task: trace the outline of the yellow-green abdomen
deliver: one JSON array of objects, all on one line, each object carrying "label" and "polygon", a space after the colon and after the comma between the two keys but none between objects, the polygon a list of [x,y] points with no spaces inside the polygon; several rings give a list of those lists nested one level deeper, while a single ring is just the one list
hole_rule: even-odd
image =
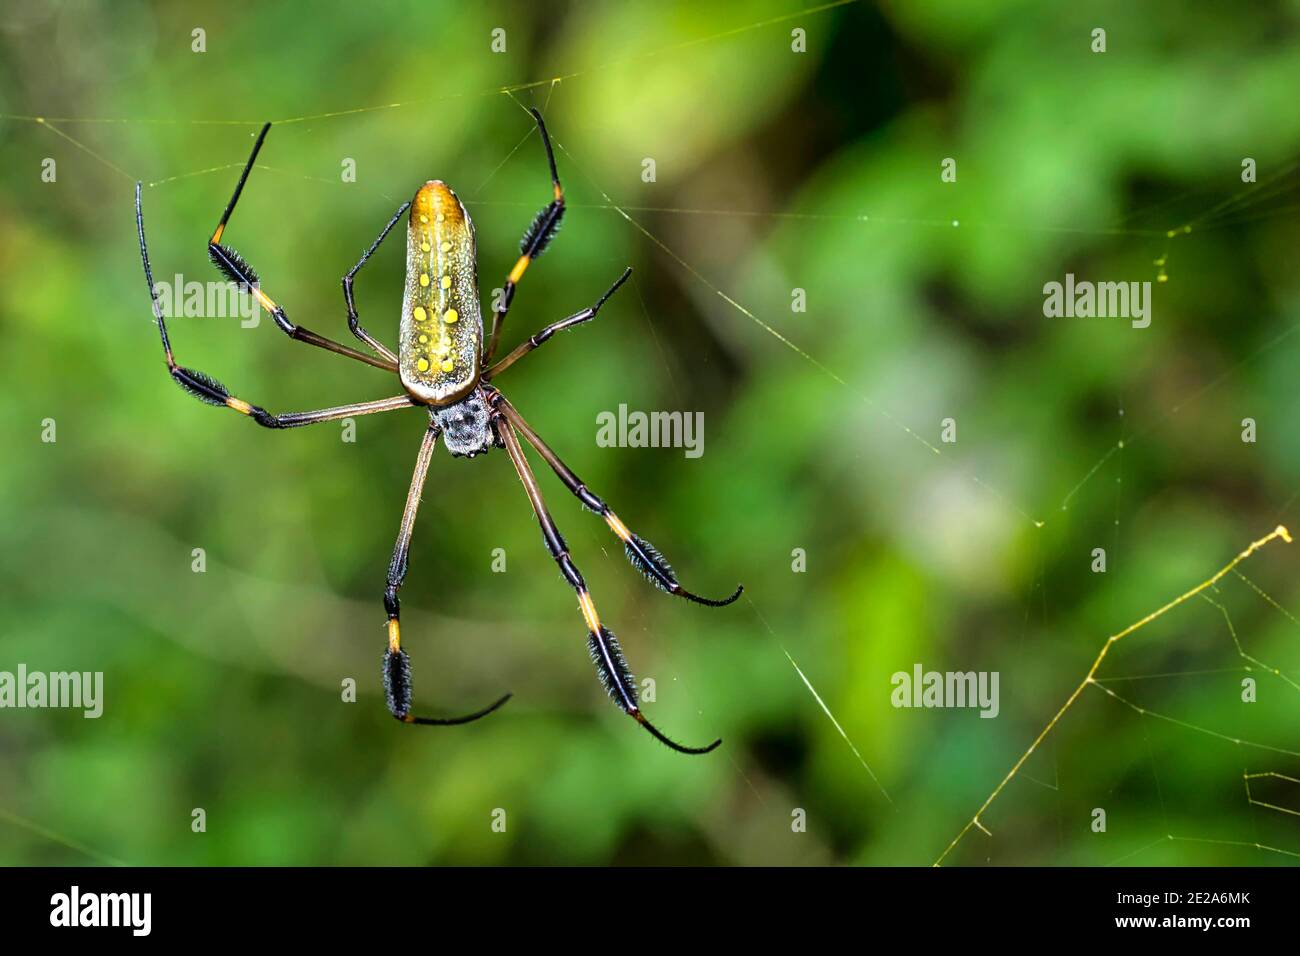
[{"label": "yellow-green abdomen", "polygon": [[483,331],[476,277],[476,252],[473,225],[468,214],[452,190],[440,181],[430,181],[420,188],[412,202],[408,229],[406,285],[401,316],[399,353],[401,381],[409,393],[423,403],[446,406],[465,396],[478,380]]}]

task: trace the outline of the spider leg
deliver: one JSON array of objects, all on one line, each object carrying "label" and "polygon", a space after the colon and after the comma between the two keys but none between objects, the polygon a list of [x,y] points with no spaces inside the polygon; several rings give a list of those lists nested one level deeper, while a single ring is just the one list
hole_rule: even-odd
[{"label": "spider leg", "polygon": [[394,364],[398,362],[398,356],[378,341],[360,325],[353,297],[353,284],[356,274],[375,252],[379,246],[410,206],[409,201],[402,204],[375,241],[361,257],[357,263],[344,277],[342,281],[343,291],[348,311],[348,320],[349,328],[355,336],[383,357]]},{"label": "spider leg", "polygon": [[467,723],[488,715],[509,700],[511,695],[507,693],[488,707],[468,715],[452,718],[431,718],[411,716],[410,711],[412,696],[409,656],[400,647],[400,608],[398,592],[407,573],[409,552],[417,510],[439,431],[436,425],[430,423],[420,448],[387,577],[384,599],[387,615],[388,647],[385,654],[383,676],[388,708],[395,718],[407,724],[434,725],[453,725]]},{"label": "spider leg", "polygon": [[743,585],[737,587],[731,595],[723,599],[712,599],[699,596],[681,586],[673,569],[656,548],[630,530],[600,497],[589,490],[585,484],[536,433],[505,398],[498,392],[498,406],[505,417],[525,438],[547,462],[566,487],[589,509],[600,515],[624,544],[626,554],[629,560],[645,577],[662,590],[696,603],[713,607],[725,606],[735,601],[743,591]]},{"label": "spider leg", "polygon": [[502,325],[514,296],[515,289],[532,260],[540,256],[557,231],[566,208],[563,190],[559,178],[552,146],[542,117],[539,111],[534,108],[529,110],[536,121],[546,152],[553,188],[553,200],[540,210],[525,233],[520,243],[521,255],[507,277],[501,301],[494,313],[490,338],[482,359],[482,366],[487,367],[496,351],[499,341]]},{"label": "spider leg", "polygon": [[687,747],[673,741],[658,730],[645,716],[639,707],[636,685],[615,635],[601,623],[581,573],[570,557],[566,542],[550,515],[509,419],[503,417],[496,420],[500,436],[528,496],[541,528],[546,545],[565,579],[577,593],[579,605],[588,629],[588,650],[602,683],[613,702],[661,742],[680,753],[701,754],[710,752],[721,743],[720,739],[702,748]]},{"label": "spider leg", "polygon": [[228,407],[252,418],[259,424],[269,428],[287,428],[410,407],[413,403],[408,395],[311,411],[287,413],[276,415],[232,395],[220,382],[203,372],[179,366],[174,358],[151,270],[144,230],[140,183],[136,184],[136,218],[142,264],[151,299],[151,305],[160,336],[169,373],[184,390],[205,403]]},{"label": "spider leg", "polygon": [[556,333],[581,324],[593,319],[607,300],[616,292],[633,272],[629,266],[606,292],[592,305],[566,318],[550,324],[524,342],[487,370],[484,377],[488,379],[504,370],[521,358],[544,343]]},{"label": "spider leg", "polygon": [[232,248],[221,244],[222,237],[271,125],[267,123],[263,126],[230,200],[208,244],[209,256],[214,266],[242,290],[252,295],[258,303],[273,319],[278,327],[291,338],[389,371],[397,371],[397,361],[376,358],[329,339],[290,321],[282,308],[273,301],[260,287],[258,276],[251,266]]}]

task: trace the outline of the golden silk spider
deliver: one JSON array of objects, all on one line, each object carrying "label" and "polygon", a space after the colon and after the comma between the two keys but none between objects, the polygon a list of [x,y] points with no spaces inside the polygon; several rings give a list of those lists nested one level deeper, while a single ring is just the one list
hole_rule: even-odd
[{"label": "golden silk spider", "polygon": [[[271,125],[264,125],[207,248],[212,262],[231,282],[253,297],[288,337],[397,374],[404,392],[396,397],[303,412],[275,414],[235,396],[208,374],[176,364],[153,278],[144,233],[140,183],[136,187],[136,219],[142,263],[169,374],[183,389],[204,403],[230,408],[267,428],[283,429],[412,407],[423,407],[430,418],[418,454],[386,580],[387,646],[382,669],[388,710],[406,724],[447,725],[468,723],[492,713],[509,699],[509,693],[482,710],[457,718],[413,717],[409,655],[401,648],[398,591],[405,579],[416,513],[438,437],[454,457],[472,457],[496,447],[505,449],[532,505],[548,550],[576,594],[588,632],[588,651],[610,699],[656,738],[679,753],[706,754],[722,741],[699,748],[684,747],[668,738],[645,717],[639,705],[637,687],[614,634],[602,624],[582,576],[548,510],[518,437],[522,435],[582,505],[600,515],[623,543],[629,561],[660,589],[703,605],[720,607],[736,601],[742,588],[721,601],[699,597],[682,587],[670,565],[653,546],[627,528],[612,510],[576,476],[526,422],[493,383],[496,376],[557,333],[589,321],[632,273],[629,267],[593,305],[543,328],[493,365],[502,325],[524,272],[554,237],[566,208],[551,142],[540,112],[532,112],[546,152],[554,197],[537,215],[521,240],[521,253],[505,283],[485,349],[478,292],[475,230],[466,208],[445,182],[427,181],[409,202],[404,202],[342,282],[350,331],[375,354],[359,351],[297,325],[263,290],[250,264],[221,240]],[[355,276],[408,210],[406,278],[396,354],[361,327],[352,294]]]}]

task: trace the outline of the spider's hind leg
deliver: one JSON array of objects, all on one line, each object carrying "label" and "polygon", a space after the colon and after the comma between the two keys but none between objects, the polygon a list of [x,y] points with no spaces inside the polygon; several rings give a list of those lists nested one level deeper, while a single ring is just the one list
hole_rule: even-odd
[{"label": "spider's hind leg", "polygon": [[530,109],[545,148],[553,191],[553,199],[539,211],[521,239],[519,257],[504,283],[502,297],[494,312],[490,334],[482,358],[483,366],[488,366],[499,345],[501,330],[518,285],[530,263],[539,257],[557,233],[566,208],[564,194],[559,178],[552,146],[543,118],[538,110]]},{"label": "spider's hind leg", "polygon": [[227,407],[251,418],[263,427],[278,429],[289,428],[409,407],[414,403],[406,394],[376,401],[357,403],[312,411],[275,414],[231,394],[229,390],[211,375],[196,369],[181,366],[176,362],[169,339],[165,318],[153,277],[145,234],[142,205],[142,184],[137,182],[135,193],[136,224],[142,265],[150,297],[155,324],[159,333],[169,374],[182,389],[204,403],[220,407]]},{"label": "spider's hind leg", "polygon": [[506,356],[487,369],[484,376],[489,379],[503,371],[521,358],[542,345],[558,332],[572,328],[594,319],[603,305],[623,284],[631,274],[632,270],[629,266],[604,294],[592,305],[563,319],[550,324],[531,336]]},{"label": "spider's hind leg", "polygon": [[231,247],[221,243],[229,222],[272,124],[266,123],[261,130],[235,188],[218,224],[208,242],[209,257],[215,267],[242,291],[252,295],[259,306],[270,315],[278,328],[292,339],[392,372],[397,372],[397,360],[386,356],[376,358],[334,341],[290,320],[284,310],[262,290],[259,278],[250,264]]},{"label": "spider's hind leg", "polygon": [[366,263],[411,205],[408,200],[402,204],[381,232],[378,237],[356,264],[344,277],[342,281],[343,292],[348,313],[349,328],[358,339],[368,345],[385,359],[396,364],[399,357],[390,349],[377,340],[361,325],[354,301],[353,286],[357,274]]}]

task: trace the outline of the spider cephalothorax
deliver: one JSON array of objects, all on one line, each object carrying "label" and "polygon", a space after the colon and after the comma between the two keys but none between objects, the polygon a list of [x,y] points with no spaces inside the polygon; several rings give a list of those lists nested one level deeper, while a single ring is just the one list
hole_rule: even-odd
[{"label": "spider cephalothorax", "polygon": [[494,447],[504,447],[491,418],[490,412],[482,390],[477,389],[453,405],[430,408],[431,419],[440,430],[444,443],[451,454],[458,457],[473,457]]},{"label": "spider cephalothorax", "polygon": [[[631,273],[629,268],[593,305],[543,328],[493,365],[492,360],[518,281],[554,236],[566,208],[550,141],[541,114],[532,110],[549,162],[554,198],[538,213],[521,240],[521,253],[503,287],[486,347],[477,286],[475,233],[470,215],[452,189],[437,179],[424,183],[410,202],[403,204],[342,282],[350,330],[376,354],[362,352],[294,324],[261,287],[254,269],[221,239],[271,125],[265,124],[207,248],[214,265],[270,314],[278,327],[292,338],[396,374],[404,391],[395,397],[305,412],[276,414],[236,397],[211,375],[176,364],[155,288],[145,240],[140,183],[136,188],[136,217],[142,262],[169,373],[190,394],[209,404],[230,408],[269,428],[282,429],[403,408],[425,407],[428,417],[384,589],[388,642],[382,672],[388,708],[404,723],[447,725],[474,721],[506,703],[508,694],[481,711],[458,718],[413,717],[409,655],[401,648],[399,590],[405,578],[416,515],[435,445],[440,436],[453,457],[474,457],[495,447],[505,449],[530,500],[548,549],[576,596],[587,630],[588,650],[604,688],[614,702],[664,744],[684,753],[705,753],[719,745],[688,749],[664,736],[641,712],[634,681],[616,637],[600,620],[584,580],[548,510],[519,440],[521,434],[583,506],[601,516],[623,543],[630,562],[660,589],[703,605],[722,606],[738,598],[741,588],[724,600],[704,599],[682,588],[671,566],[653,546],[637,535],[559,459],[492,383],[494,377],[558,332],[591,320]],[[396,354],[361,327],[353,298],[354,277],[408,210],[406,279]]]}]

